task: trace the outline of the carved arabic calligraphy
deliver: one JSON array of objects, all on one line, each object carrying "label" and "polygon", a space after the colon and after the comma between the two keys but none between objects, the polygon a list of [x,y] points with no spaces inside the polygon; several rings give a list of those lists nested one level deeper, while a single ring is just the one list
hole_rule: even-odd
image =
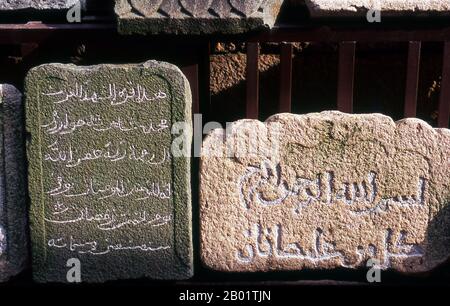
[{"label": "carved arabic calligraphy", "polygon": [[[290,187],[286,180],[281,179],[281,171],[279,165],[274,165],[269,161],[264,161],[259,168],[251,166],[247,168],[246,173],[238,180],[238,187],[241,203],[248,209],[250,209],[251,203],[255,203],[262,206],[275,206],[280,205],[292,198],[296,199],[294,213],[300,214],[302,209],[315,203],[327,204],[331,205],[336,201],[342,201],[350,207],[357,203],[362,203],[371,208],[363,209],[350,209],[351,213],[358,214],[369,213],[378,211],[387,210],[390,205],[406,205],[410,206],[419,205],[424,205],[424,194],[426,186],[426,179],[420,176],[417,181],[417,190],[416,194],[408,195],[400,195],[382,198],[378,203],[375,203],[378,193],[377,182],[378,176],[375,171],[368,172],[366,179],[360,182],[343,182],[339,187],[335,184],[333,171],[316,174],[316,178],[312,179],[301,177],[297,177],[294,183]],[[270,199],[264,198],[264,190],[272,190],[277,196]]]},{"label": "carved arabic calligraphy", "polygon": [[68,249],[72,252],[77,252],[78,254],[105,255],[111,252],[116,251],[127,251],[132,250],[136,251],[149,252],[160,251],[170,249],[170,246],[152,246],[152,243],[144,243],[136,245],[132,243],[134,242],[130,240],[128,245],[123,243],[111,244],[107,245],[104,249],[99,247],[99,242],[95,240],[89,241],[80,242],[76,241],[74,237],[70,236],[69,240],[62,238],[56,238],[49,239],[47,245],[52,248],[64,249]]},{"label": "carved arabic calligraphy", "polygon": [[112,130],[116,130],[125,132],[138,130],[144,134],[157,133],[169,128],[167,120],[163,119],[158,123],[149,122],[145,124],[141,124],[129,118],[125,119],[119,116],[114,120],[107,122],[105,122],[100,114],[91,115],[87,118],[71,119],[69,114],[65,113],[61,118],[56,110],[55,111],[51,122],[41,125],[41,127],[46,128],[45,132],[51,135],[56,134],[63,135],[72,133],[79,129],[86,127],[98,132],[102,132]]},{"label": "carved arabic calligraphy", "polygon": [[96,186],[93,179],[91,178],[84,184],[85,188],[79,191],[75,183],[65,182],[63,177],[57,177],[57,186],[46,193],[53,197],[61,196],[68,198],[91,196],[95,196],[99,200],[107,199],[112,197],[116,197],[120,198],[129,197],[133,195],[137,195],[139,196],[135,199],[139,201],[151,198],[170,199],[171,195],[171,183],[156,183],[147,181],[145,184],[134,183],[134,184],[127,183],[122,179],[113,180],[108,184],[101,187]]},{"label": "carved arabic calligraphy", "polygon": [[120,86],[114,83],[108,85],[108,95],[104,96],[97,93],[97,91],[87,88],[87,86],[76,82],[74,88],[65,90],[47,92],[43,92],[42,95],[56,98],[56,101],[53,101],[54,104],[59,104],[71,101],[80,102],[88,102],[96,104],[105,101],[109,102],[110,105],[115,106],[122,105],[128,103],[138,103],[138,104],[162,100],[167,98],[167,94],[161,90],[152,95],[148,96],[146,88],[139,84],[138,83],[135,87],[133,83],[128,83],[129,86]]},{"label": "carved arabic calligraphy", "polygon": [[[251,263],[259,257],[264,258],[271,257],[279,259],[304,260],[315,263],[338,259],[343,267],[349,266],[346,261],[345,254],[341,251],[337,249],[335,244],[331,241],[326,241],[322,228],[316,228],[310,240],[310,245],[303,246],[298,242],[286,242],[284,236],[282,224],[266,227],[259,223],[242,233],[245,239],[251,238],[251,242],[246,244],[244,248],[236,251],[236,258],[239,262],[246,263]],[[389,268],[391,258],[400,257],[412,258],[415,257],[422,257],[424,253],[420,246],[416,244],[409,244],[405,242],[407,233],[403,230],[396,240],[391,229],[386,229],[385,236],[384,250],[380,250],[373,245],[369,245],[365,248],[360,245],[357,250],[359,264],[368,259],[377,256],[379,251],[384,259],[381,268]]]},{"label": "carved arabic calligraphy", "polygon": [[[360,181],[349,180],[337,182],[333,171],[325,171],[317,174],[312,178],[308,178],[297,175],[291,183],[283,177],[281,165],[264,160],[259,167],[249,165],[238,181],[237,186],[240,201],[239,205],[248,211],[261,207],[272,209],[285,205],[291,208],[291,222],[304,222],[303,214],[313,214],[312,208],[316,206],[325,214],[333,210],[333,206],[340,205],[341,209],[346,209],[359,227],[366,226],[373,228],[372,218],[398,219],[403,209],[415,209],[422,214],[426,209],[426,198],[427,180],[420,176],[416,179],[415,193],[385,197],[379,191],[380,179],[377,171],[369,171],[364,179]],[[247,243],[243,248],[237,250],[235,257],[239,262],[249,264],[260,258],[273,258],[306,261],[314,265],[319,262],[338,261],[340,266],[347,267],[354,267],[373,257],[382,258],[382,268],[390,268],[392,259],[409,259],[420,258],[424,256],[424,252],[420,244],[415,242],[407,242],[408,233],[404,230],[392,230],[386,222],[384,230],[384,243],[375,245],[370,243],[366,246],[360,245],[353,254],[357,254],[357,263],[353,256],[343,252],[330,237],[329,228],[343,226],[331,220],[322,224],[327,230],[318,227],[312,232],[306,232],[307,238],[311,234],[310,244],[305,245],[304,241],[286,241],[286,239],[295,239],[296,235],[285,229],[283,224],[267,226],[261,222],[254,224],[242,232],[242,236]],[[402,226],[410,226],[406,223]]]},{"label": "carved arabic calligraphy", "polygon": [[61,224],[79,223],[83,221],[90,222],[97,222],[97,229],[104,231],[109,231],[121,228],[128,225],[134,226],[141,225],[143,226],[158,227],[168,224],[173,219],[171,214],[161,216],[158,214],[151,216],[145,211],[129,213],[118,213],[114,208],[105,210],[103,213],[97,213],[92,211],[86,207],[82,209],[78,208],[71,208],[59,202],[55,203],[55,210],[52,214],[52,218],[45,218],[45,221],[52,223]]},{"label": "carved arabic calligraphy", "polygon": [[47,147],[51,152],[44,155],[44,160],[56,163],[62,163],[66,167],[71,168],[76,167],[85,162],[95,160],[102,160],[114,162],[126,159],[133,161],[137,161],[149,165],[159,165],[164,163],[170,161],[170,150],[165,148],[159,154],[159,156],[145,148],[139,149],[133,144],[131,144],[124,140],[120,140],[116,146],[112,142],[108,142],[101,147],[95,148],[85,153],[79,154],[78,150],[74,149],[70,141],[66,149],[60,149],[57,140]]},{"label": "carved arabic calligraphy", "polygon": [[[48,173],[43,190],[47,202],[44,214],[44,223],[47,227],[46,248],[98,256],[116,252],[140,252],[149,253],[170,250],[170,234],[173,230],[173,217],[171,205],[172,195],[170,138],[171,126],[169,92],[163,82],[157,80],[150,91],[144,84],[129,81],[122,83],[112,81],[103,86],[89,79],[85,82],[77,80],[60,87],[54,85],[40,91],[46,107],[45,115],[39,125],[41,134],[43,166]],[[135,231],[145,230],[145,235],[136,235]],[[142,174],[135,171],[143,168]]]}]

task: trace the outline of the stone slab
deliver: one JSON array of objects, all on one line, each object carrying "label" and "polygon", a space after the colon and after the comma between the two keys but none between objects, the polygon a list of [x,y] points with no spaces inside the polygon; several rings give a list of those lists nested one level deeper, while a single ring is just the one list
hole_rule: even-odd
[{"label": "stone slab", "polygon": [[[18,10],[28,9],[41,10],[55,10],[68,9],[72,7],[77,3],[81,1],[79,0],[9,0],[5,1],[0,1],[0,11],[5,10],[5,11]],[[81,0],[83,5],[85,0]]]},{"label": "stone slab", "polygon": [[115,0],[115,10],[118,21],[118,29],[121,34],[212,34],[216,33],[227,34],[234,34],[263,29],[274,25],[283,1],[279,0],[252,0],[248,1],[232,0],[228,1],[218,0],[182,0],[178,1],[168,0]]},{"label": "stone slab", "polygon": [[5,281],[21,272],[27,266],[28,260],[28,230],[26,196],[25,161],[24,128],[22,95],[14,86],[6,84],[0,84],[0,196],[0,282]]},{"label": "stone slab", "polygon": [[432,0],[411,0],[407,1],[403,0],[305,0],[307,6],[312,17],[340,17],[365,16],[369,10],[377,10],[381,11],[381,17],[386,16],[390,17],[401,16],[421,16],[423,17],[435,15],[441,15],[446,16],[450,15],[450,1]]},{"label": "stone slab", "polygon": [[200,236],[202,262],[211,269],[223,271],[264,271],[348,268],[353,269],[365,267],[370,258],[382,269],[391,269],[403,272],[419,272],[431,270],[450,258],[450,130],[433,128],[420,119],[406,119],[395,122],[390,118],[380,114],[352,115],[332,111],[305,115],[283,114],[274,115],[264,123],[254,120],[242,120],[234,123],[225,131],[217,128],[207,136],[203,144],[200,178]]},{"label": "stone slab", "polygon": [[[33,273],[34,279],[39,282],[68,282],[68,262],[81,268],[81,282],[90,282],[147,277],[154,279],[187,279],[193,274],[192,254],[190,164],[188,157],[174,157],[171,148],[172,140],[181,137],[189,148],[191,140],[191,94],[187,80],[178,68],[168,63],[149,61],[143,64],[103,65],[84,67],[59,64],[46,64],[32,69],[26,77],[26,101],[27,129],[31,136],[27,143],[31,205]],[[186,122],[186,133],[183,137],[171,131],[175,122]],[[71,270],[70,281],[76,280],[75,270]]]}]

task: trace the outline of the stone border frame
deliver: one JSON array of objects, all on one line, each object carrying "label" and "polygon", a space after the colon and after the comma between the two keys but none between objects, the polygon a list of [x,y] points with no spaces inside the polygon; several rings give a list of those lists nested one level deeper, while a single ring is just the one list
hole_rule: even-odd
[{"label": "stone border frame", "polygon": [[[28,73],[25,80],[25,105],[27,140],[26,147],[28,159],[28,174],[29,182],[37,182],[41,184],[29,184],[30,210],[31,215],[42,215],[45,211],[45,205],[42,196],[43,192],[40,178],[42,174],[42,158],[40,141],[32,142],[31,133],[33,129],[38,127],[40,136],[40,124],[41,120],[39,87],[46,81],[39,73],[42,68],[49,67],[55,67],[62,65],[56,69],[84,69],[93,68],[97,70],[104,68],[121,68],[122,65],[103,64],[94,66],[82,66],[59,64],[45,64],[32,68]],[[190,157],[176,158],[172,157],[173,202],[174,216],[174,252],[181,264],[185,266],[186,270],[179,273],[179,279],[186,279],[193,276],[193,249],[192,226],[192,206],[190,174]],[[188,124],[192,134],[191,108],[192,98],[189,83],[187,79],[178,67],[164,62],[148,61],[144,63],[127,65],[132,68],[140,68],[142,73],[152,74],[162,78],[168,83],[171,96],[171,103],[172,123],[183,121],[188,117]],[[30,224],[32,235],[33,277],[35,281],[44,282],[48,280],[36,276],[46,270],[47,261],[46,257],[45,226],[44,218],[39,218],[39,224],[34,224],[32,218]],[[178,86],[185,91],[174,96],[173,90]],[[36,107],[39,117],[31,116]],[[31,101],[30,96],[38,97],[36,101]],[[185,142],[191,147],[191,138]],[[189,189],[182,188],[184,182]],[[38,243],[33,242],[42,239],[45,241]],[[182,202],[183,197],[187,199],[186,203]],[[172,134],[172,141],[176,137]],[[182,99],[183,95],[187,99]],[[41,271],[37,275],[36,271]]]}]

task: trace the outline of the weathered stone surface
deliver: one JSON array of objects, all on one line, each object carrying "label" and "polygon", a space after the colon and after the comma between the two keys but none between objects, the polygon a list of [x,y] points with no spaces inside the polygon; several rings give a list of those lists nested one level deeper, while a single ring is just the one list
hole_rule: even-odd
[{"label": "weathered stone surface", "polygon": [[11,0],[7,1],[0,1],[0,10],[13,10],[28,9],[45,10],[64,9],[68,9],[72,7],[79,2],[83,2],[86,0]]},{"label": "weathered stone surface", "polygon": [[220,0],[115,0],[115,10],[118,20],[118,31],[123,34],[195,34],[206,34],[219,33],[230,34],[241,33],[273,26],[283,1],[279,0],[260,0],[242,1],[232,0],[226,1]]},{"label": "weathered stone surface", "polygon": [[398,0],[305,0],[312,17],[349,16],[365,16],[368,10],[381,10],[381,16],[401,16],[399,15],[416,16],[443,15],[450,15],[450,1],[422,0],[414,0],[410,1]]},{"label": "weathered stone surface", "polygon": [[[188,82],[179,69],[170,64],[150,61],[139,65],[102,65],[87,67],[78,67],[73,65],[51,64],[36,67],[29,72],[26,81],[27,128],[32,137],[27,143],[29,166],[29,186],[31,202],[33,273],[36,280],[42,282],[66,282],[67,261],[73,257],[81,261],[81,282],[100,282],[108,280],[147,277],[157,279],[185,279],[193,274],[192,258],[190,170],[188,157],[172,157],[171,140],[182,136],[171,133],[172,125],[180,121],[187,122],[187,133],[191,128],[191,96]],[[191,139],[188,134],[183,138],[189,147]]]},{"label": "weathered stone surface", "polygon": [[25,268],[28,258],[28,235],[26,198],[25,193],[26,189],[25,170],[25,156],[23,118],[23,110],[22,95],[14,86],[5,84],[0,84],[0,172],[0,282],[8,280],[10,277],[19,273]]},{"label": "weathered stone surface", "polygon": [[[407,119],[396,122],[381,114],[353,115],[336,112],[325,112],[305,115],[281,114],[272,116],[264,123],[253,120],[236,121],[227,132],[216,128],[204,141],[201,161],[200,186],[201,257],[204,264],[212,269],[226,271],[253,271],[347,268],[365,267],[369,259],[377,260],[380,267],[405,272],[429,271],[450,257],[450,131],[446,129],[434,129],[422,120]],[[250,142],[252,150],[244,149]]]}]

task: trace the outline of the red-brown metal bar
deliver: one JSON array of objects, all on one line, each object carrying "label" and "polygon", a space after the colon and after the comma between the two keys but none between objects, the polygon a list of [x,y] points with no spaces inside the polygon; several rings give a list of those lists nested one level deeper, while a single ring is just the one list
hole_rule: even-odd
[{"label": "red-brown metal bar", "polygon": [[355,56],[356,43],[353,41],[349,42],[341,42],[339,46],[338,78],[337,105],[337,109],[342,112],[351,113],[353,112],[353,100],[354,78]]},{"label": "red-brown metal bar", "polygon": [[[254,34],[244,35],[246,41],[251,42],[281,42],[286,41],[295,42],[299,41],[318,42],[336,42],[347,41],[370,42],[396,42],[419,41],[425,42],[436,41],[450,41],[450,26],[423,27],[403,27],[395,26],[379,28],[365,28],[360,26],[312,26],[276,27],[269,31],[265,31]],[[84,35],[89,35],[98,34],[97,32],[109,33],[111,35],[117,35],[116,25],[110,22],[92,22],[74,23],[48,24],[41,22],[30,22],[23,24],[0,24],[0,43],[11,43],[31,41],[37,41],[34,37],[44,35],[51,33],[72,33],[79,32]],[[240,36],[224,36],[222,40],[237,39]]]},{"label": "red-brown metal bar", "polygon": [[250,119],[257,119],[259,112],[258,108],[259,100],[259,43],[247,43],[247,63],[246,80],[247,84],[246,93],[246,117]]},{"label": "red-brown metal bar", "polygon": [[30,42],[33,43],[44,40],[53,35],[61,35],[62,40],[68,36],[69,34],[71,38],[80,37],[107,37],[111,39],[118,36],[115,25],[111,23],[82,23],[52,24],[48,24],[41,22],[30,22],[23,24],[0,24],[0,44],[17,44]]},{"label": "red-brown metal bar", "polygon": [[370,27],[366,28],[359,26],[320,26],[298,27],[282,27],[274,28],[270,31],[261,32],[248,37],[247,41],[254,42],[280,42],[287,41],[296,42],[300,41],[315,42],[336,42],[347,41],[370,42],[396,42],[419,41],[425,42],[438,41],[450,41],[450,26],[425,27],[421,26],[407,28],[399,26],[395,26],[379,28]]},{"label": "red-brown metal bar", "polygon": [[192,98],[192,114],[199,113],[199,69],[198,64],[190,64],[190,65],[183,66],[181,70],[185,75],[189,82],[191,88]]},{"label": "red-brown metal bar", "polygon": [[417,97],[419,77],[420,64],[421,48],[421,42],[413,41],[414,42],[409,42],[408,51],[407,69],[406,78],[405,96],[404,105],[404,118],[412,117],[416,117],[417,101]]},{"label": "red-brown metal bar", "polygon": [[280,62],[280,84],[279,107],[279,112],[291,112],[292,87],[292,65],[293,47],[292,43],[281,43]]},{"label": "red-brown metal bar", "polygon": [[444,128],[448,127],[449,123],[450,115],[450,41],[444,43],[442,74],[440,97],[438,111],[438,120],[437,125]]}]

